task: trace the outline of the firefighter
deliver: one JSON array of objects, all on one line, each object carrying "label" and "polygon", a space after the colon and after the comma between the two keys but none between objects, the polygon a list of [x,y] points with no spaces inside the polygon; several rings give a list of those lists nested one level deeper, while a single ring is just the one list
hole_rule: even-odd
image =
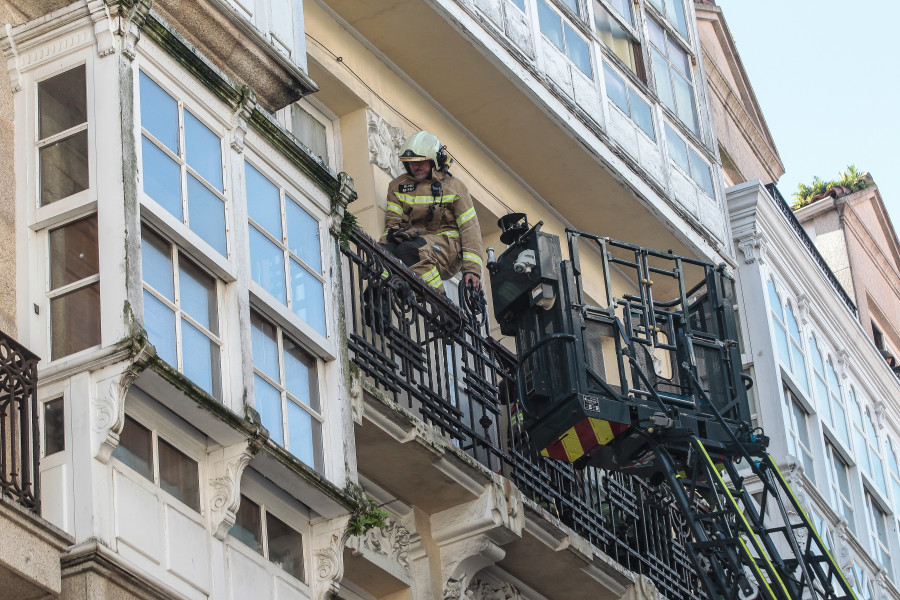
[{"label": "firefighter", "polygon": [[482,238],[474,206],[465,185],[450,175],[449,166],[452,161],[436,136],[425,131],[419,131],[408,138],[403,147],[399,158],[407,172],[394,179],[388,187],[385,231],[379,241],[437,292],[443,293],[443,280],[452,278],[462,269],[464,285],[477,291],[482,289]]}]

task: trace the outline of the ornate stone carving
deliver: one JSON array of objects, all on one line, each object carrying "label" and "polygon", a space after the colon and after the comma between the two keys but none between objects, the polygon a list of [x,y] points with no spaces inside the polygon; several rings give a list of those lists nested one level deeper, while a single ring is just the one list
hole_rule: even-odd
[{"label": "ornate stone carving", "polygon": [[354,188],[354,179],[348,174],[342,171],[338,176],[339,182],[339,186],[332,198],[330,231],[335,236],[339,236],[341,232],[341,227],[344,215],[348,205],[356,199],[357,194]]},{"label": "ornate stone carving", "polygon": [[15,93],[21,91],[21,77],[20,64],[21,60],[18,53],[12,31],[12,26],[7,23],[5,28],[9,49],[6,53],[8,60],[11,56],[12,60],[7,61],[9,65],[8,70],[10,81],[11,92]]},{"label": "ornate stone carving", "polygon": [[122,51],[124,56],[130,60],[134,59],[136,55],[136,47],[141,35],[141,30],[145,23],[151,7],[152,0],[135,0],[133,5],[124,17],[119,19],[119,27],[116,33],[123,37],[123,44]]},{"label": "ornate stone carving", "polygon": [[241,92],[242,96],[241,100],[231,118],[232,132],[232,139],[230,145],[237,153],[242,153],[244,149],[244,141],[248,126],[248,122],[254,109],[257,105],[257,97],[254,91],[246,86],[242,86]]},{"label": "ornate stone carving", "polygon": [[215,538],[224,540],[235,521],[240,502],[240,482],[243,471],[260,449],[264,438],[260,437],[250,439],[243,443],[217,451],[218,456],[211,456],[211,468],[214,476],[210,479],[210,484],[213,489],[212,497],[210,501],[211,517]]},{"label": "ornate stone carving", "polygon": [[405,569],[410,570],[409,555],[409,548],[411,533],[408,529],[393,519],[387,519],[385,526],[379,529],[371,529],[366,533],[361,541],[365,548],[377,554],[388,557],[400,564]]},{"label": "ornate stone carving", "polygon": [[92,428],[97,435],[98,442],[94,456],[102,463],[108,463],[112,453],[119,444],[119,435],[124,425],[124,403],[128,390],[146,366],[143,360],[149,346],[143,346],[133,360],[122,372],[98,383],[96,392],[92,400],[93,424]]},{"label": "ornate stone carving", "polygon": [[367,110],[367,122],[370,162],[389,173],[392,177],[396,177],[403,173],[403,169],[398,158],[399,151],[406,137],[403,128],[390,126],[382,117],[370,110]]},{"label": "ornate stone carving", "polygon": [[457,578],[452,578],[448,580],[444,587],[443,594],[443,600],[453,600],[472,599],[474,595],[473,590],[467,590],[464,585],[465,578],[466,578],[464,573]]},{"label": "ornate stone carving", "polygon": [[518,589],[508,582],[494,583],[476,580],[468,587],[472,594],[472,600],[522,600],[522,596]]},{"label": "ornate stone carving", "polygon": [[765,262],[764,257],[764,242],[761,234],[757,233],[752,233],[735,240],[739,250],[743,253],[745,263],[750,264],[759,261],[761,264]]},{"label": "ornate stone carving", "polygon": [[317,580],[326,591],[328,593],[337,594],[340,590],[340,581],[342,580],[344,568],[343,561],[343,550],[344,540],[336,534],[332,534],[329,546],[315,550],[316,563],[315,567]]},{"label": "ornate stone carving", "polygon": [[800,294],[797,298],[797,307],[802,325],[807,325],[810,321],[810,302],[809,297],[805,294]]}]

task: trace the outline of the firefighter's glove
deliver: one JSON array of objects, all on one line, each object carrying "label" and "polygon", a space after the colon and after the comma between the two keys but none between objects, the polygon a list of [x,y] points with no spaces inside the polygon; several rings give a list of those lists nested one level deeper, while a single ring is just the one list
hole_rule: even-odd
[{"label": "firefighter's glove", "polygon": [[420,234],[418,230],[409,226],[399,226],[390,229],[388,232],[388,239],[396,243],[400,243],[418,238]]}]

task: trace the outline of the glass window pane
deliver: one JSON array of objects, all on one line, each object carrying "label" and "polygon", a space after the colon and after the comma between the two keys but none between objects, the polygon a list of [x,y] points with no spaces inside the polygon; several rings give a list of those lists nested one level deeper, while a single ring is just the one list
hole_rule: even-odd
[{"label": "glass window pane", "polygon": [[682,74],[689,80],[691,79],[690,72],[690,63],[688,55],[684,50],[670,39],[669,43],[667,45],[668,52],[667,53],[669,59],[674,68]]},{"label": "glass window pane", "polygon": [[511,0],[512,2],[520,11],[525,12],[525,7],[524,0]]},{"label": "glass window pane", "polygon": [[625,20],[628,24],[633,26],[633,21],[632,17],[631,4],[630,0],[611,0],[611,3],[614,8]]},{"label": "glass window pane", "polygon": [[38,83],[39,139],[44,139],[83,123],[87,121],[86,100],[86,80],[85,67],[82,65]]},{"label": "glass window pane", "polygon": [[647,23],[650,41],[654,46],[662,52],[665,52],[666,45],[665,42],[665,35],[660,25],[653,19],[647,19]]},{"label": "glass window pane", "polygon": [[537,0],[539,22],[542,33],[548,37],[554,45],[563,51],[564,47],[562,33],[562,21],[560,16],[546,4],[545,0]]},{"label": "glass window pane", "polygon": [[301,348],[285,336],[283,340],[284,354],[285,388],[295,397],[315,410],[318,410],[315,360],[311,357]]},{"label": "glass window pane", "polygon": [[215,280],[190,261],[182,257],[179,262],[179,275],[180,303],[181,309],[214,334],[218,334],[216,292]]},{"label": "glass window pane", "polygon": [[240,541],[261,555],[263,550],[261,539],[261,513],[258,505],[242,495],[236,516],[235,523],[229,531],[229,535]]},{"label": "glass window pane", "polygon": [[288,239],[288,248],[292,252],[318,273],[322,272],[321,259],[321,251],[318,222],[303,209],[288,197],[285,202]]},{"label": "glass window pane", "polygon": [[171,301],[174,302],[174,293],[173,268],[169,243],[145,228],[142,232],[142,247],[141,251],[143,280]]},{"label": "glass window pane", "polygon": [[631,109],[631,116],[634,121],[651,139],[655,140],[655,135],[651,110],[650,105],[646,102],[633,90],[629,89],[628,92]]},{"label": "glass window pane", "polygon": [[324,300],[324,288],[322,283],[294,260],[290,260],[292,300],[292,311],[322,335],[326,335]]},{"label": "glass window pane", "polygon": [[250,164],[245,163],[246,183],[249,216],[258,224],[278,240],[282,240],[281,211],[279,193],[279,189]]},{"label": "glass window pane", "polygon": [[269,560],[297,579],[304,581],[303,564],[302,536],[283,522],[267,512],[266,517],[267,532],[269,556]]},{"label": "glass window pane", "polygon": [[566,46],[566,51],[569,58],[585,75],[592,78],[592,72],[589,48],[586,41],[583,39],[566,23],[564,26]]},{"label": "glass window pane", "polygon": [[665,126],[667,146],[670,158],[686,172],[690,172],[687,150],[687,145],[675,131],[666,122]]},{"label": "glass window pane", "polygon": [[562,0],[563,3],[577,15],[579,15],[578,0]]},{"label": "glass window pane", "polygon": [[283,447],[284,443],[282,409],[282,398],[280,392],[268,383],[258,375],[254,375],[254,385],[255,407],[260,416],[262,424],[269,432],[271,440]]},{"label": "glass window pane", "polygon": [[159,439],[158,451],[159,469],[159,484],[161,488],[188,506],[198,511],[200,507],[199,490],[199,474],[198,463],[187,456],[163,439]]},{"label": "glass window pane", "polygon": [[656,81],[656,88],[662,102],[673,111],[676,111],[675,103],[675,99],[672,88],[668,63],[662,55],[654,48],[651,53],[653,70]]},{"label": "glass window pane", "polygon": [[220,138],[188,111],[184,111],[186,162],[208,182],[221,192],[223,189],[222,151]]},{"label": "glass window pane", "polygon": [[684,8],[682,0],[666,0],[666,16],[669,21],[676,29],[680,33],[686,38],[688,37],[687,25]]},{"label": "glass window pane", "polygon": [[275,381],[281,381],[279,365],[277,338],[277,331],[275,327],[255,313],[251,311],[251,336],[253,365]]},{"label": "glass window pane", "polygon": [[713,196],[714,193],[710,167],[706,163],[691,147],[689,153],[691,169],[691,173],[694,180],[708,195]]},{"label": "glass window pane", "polygon": [[197,385],[215,398],[221,401],[221,379],[219,351],[218,345],[199,330],[189,323],[182,319],[182,351],[183,373]]},{"label": "glass window pane", "polygon": [[673,76],[674,89],[677,106],[677,113],[682,122],[690,128],[695,133],[699,133],[699,125],[697,120],[694,102],[693,88],[689,82],[679,73],[674,73]]},{"label": "glass window pane", "polygon": [[56,399],[48,401],[43,404],[43,422],[44,426],[43,433],[43,440],[44,456],[47,457],[59,452],[65,450],[64,398],[56,398]]},{"label": "glass window pane", "polygon": [[176,100],[167,93],[155,82],[144,73],[140,71],[140,114],[142,127],[176,154],[179,154],[178,131],[178,108]]},{"label": "glass window pane", "polygon": [[190,229],[195,232],[206,242],[224,256],[227,252],[224,202],[193,176],[188,173],[187,180],[187,187],[188,209]]},{"label": "glass window pane", "polygon": [[122,431],[119,436],[119,443],[111,455],[126,465],[148,480],[153,481],[152,466],[152,440],[150,430],[141,425],[126,415]]},{"label": "glass window pane", "polygon": [[158,356],[170,365],[177,368],[175,321],[174,311],[144,289],[144,326],[147,331],[149,341],[155,346]]},{"label": "glass window pane", "polygon": [[607,95],[611,101],[617,105],[625,114],[630,114],[626,93],[626,87],[622,79],[608,66],[604,64],[604,69],[606,89]]},{"label": "glass window pane", "polygon": [[325,126],[309,113],[301,107],[296,104],[291,106],[291,132],[314,154],[322,158],[326,163],[328,162],[327,143],[327,131]]},{"label": "glass window pane", "polygon": [[797,347],[792,344],[791,349],[793,368],[793,372],[796,377],[801,388],[804,392],[809,393],[809,383],[804,361],[804,358]]},{"label": "glass window pane", "polygon": [[634,49],[634,41],[631,36],[599,2],[595,0],[594,5],[594,19],[595,31],[602,41],[633,71],[637,71]]},{"label": "glass window pane", "polygon": [[314,424],[311,415],[292,401],[287,401],[289,437],[289,449],[291,453],[304,463],[314,468],[316,467],[315,454],[316,441],[314,437]]},{"label": "glass window pane", "polygon": [[287,305],[287,295],[284,270],[285,266],[283,251],[250,224],[249,229],[252,279],[265,289],[281,302]]},{"label": "glass window pane", "polygon": [[82,191],[89,188],[88,134],[86,130],[40,148],[41,205],[47,205]]},{"label": "glass window pane", "polygon": [[99,282],[73,292],[51,299],[51,334],[52,340],[51,359],[53,360],[100,344],[100,291]]},{"label": "glass window pane", "polygon": [[774,280],[769,279],[767,286],[770,309],[777,316],[779,320],[783,322],[785,318],[779,294],[775,285]]},{"label": "glass window pane", "polygon": [[99,273],[97,219],[96,214],[88,217],[50,231],[49,235],[50,257],[50,286],[52,290]]},{"label": "glass window pane", "polygon": [[183,221],[183,211],[181,189],[181,174],[179,165],[148,139],[142,136],[143,191],[178,219]]}]

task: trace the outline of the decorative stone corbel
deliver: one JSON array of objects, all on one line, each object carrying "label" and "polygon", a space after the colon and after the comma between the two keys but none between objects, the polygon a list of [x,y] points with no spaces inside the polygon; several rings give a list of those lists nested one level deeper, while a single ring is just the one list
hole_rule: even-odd
[{"label": "decorative stone corbel", "polygon": [[122,49],[123,55],[131,61],[136,57],[136,47],[141,35],[141,31],[145,23],[151,7],[152,0],[133,0],[131,7],[126,7],[119,1],[106,0],[108,5],[119,5],[121,12],[117,19],[118,23],[115,34],[123,38]]},{"label": "decorative stone corbel", "polygon": [[123,429],[125,416],[124,405],[128,390],[146,366],[146,360],[149,355],[151,346],[143,345],[128,365],[120,373],[98,382],[92,402],[92,412],[93,430],[97,436],[94,451],[94,457],[102,463],[108,463],[112,453],[119,444],[119,435]]},{"label": "decorative stone corbel", "polygon": [[837,352],[837,372],[841,379],[847,379],[850,373],[848,373],[850,361],[849,353],[844,349],[842,349]]},{"label": "decorative stone corbel", "polygon": [[518,588],[512,584],[507,582],[502,582],[496,583],[475,579],[468,588],[466,597],[472,600],[495,600],[499,599],[506,600],[522,600],[522,595]]},{"label": "decorative stone corbel", "polygon": [[232,134],[231,146],[237,153],[242,153],[244,149],[244,141],[250,119],[253,111],[257,105],[257,96],[254,91],[247,86],[242,86],[241,91],[241,98],[231,118]]},{"label": "decorative stone corbel", "polygon": [[348,174],[342,171],[338,176],[339,184],[337,189],[332,197],[331,206],[331,222],[330,231],[335,237],[340,236],[343,219],[348,205],[356,199],[357,194],[354,188],[354,179]]},{"label": "decorative stone corbel", "polygon": [[252,459],[259,451],[265,438],[264,436],[255,436],[242,443],[217,450],[210,454],[210,459],[212,475],[210,482],[213,492],[210,504],[211,521],[215,537],[220,540],[224,540],[235,522],[240,503],[240,482],[243,471]]},{"label": "decorative stone corbel", "polygon": [[20,59],[12,32],[13,26],[7,23],[5,28],[9,49],[7,53],[8,75],[9,75],[11,91],[15,94],[21,90],[21,82]]},{"label": "decorative stone corbel", "polygon": [[800,293],[797,297],[797,306],[802,325],[804,326],[809,324],[810,320],[810,298],[805,294]]},{"label": "decorative stone corbel", "polygon": [[319,549],[314,552],[316,560],[315,570],[317,586],[322,592],[314,595],[315,600],[327,598],[340,592],[340,583],[343,577],[344,568],[343,559],[343,548],[345,541],[344,537],[332,533],[328,545]]},{"label": "decorative stone corbel", "polygon": [[758,261],[761,264],[765,263],[765,244],[761,233],[753,232],[735,240],[739,249],[743,254],[745,263],[750,264]]},{"label": "decorative stone corbel", "polygon": [[410,570],[409,554],[410,550],[411,532],[398,521],[392,518],[387,518],[384,527],[371,529],[359,538],[357,546],[390,559],[397,563],[406,571]]},{"label": "decorative stone corbel", "polygon": [[382,117],[367,108],[367,126],[370,163],[374,164],[394,177],[400,176],[404,171],[398,157],[401,148],[406,136],[402,128],[390,126]]}]

